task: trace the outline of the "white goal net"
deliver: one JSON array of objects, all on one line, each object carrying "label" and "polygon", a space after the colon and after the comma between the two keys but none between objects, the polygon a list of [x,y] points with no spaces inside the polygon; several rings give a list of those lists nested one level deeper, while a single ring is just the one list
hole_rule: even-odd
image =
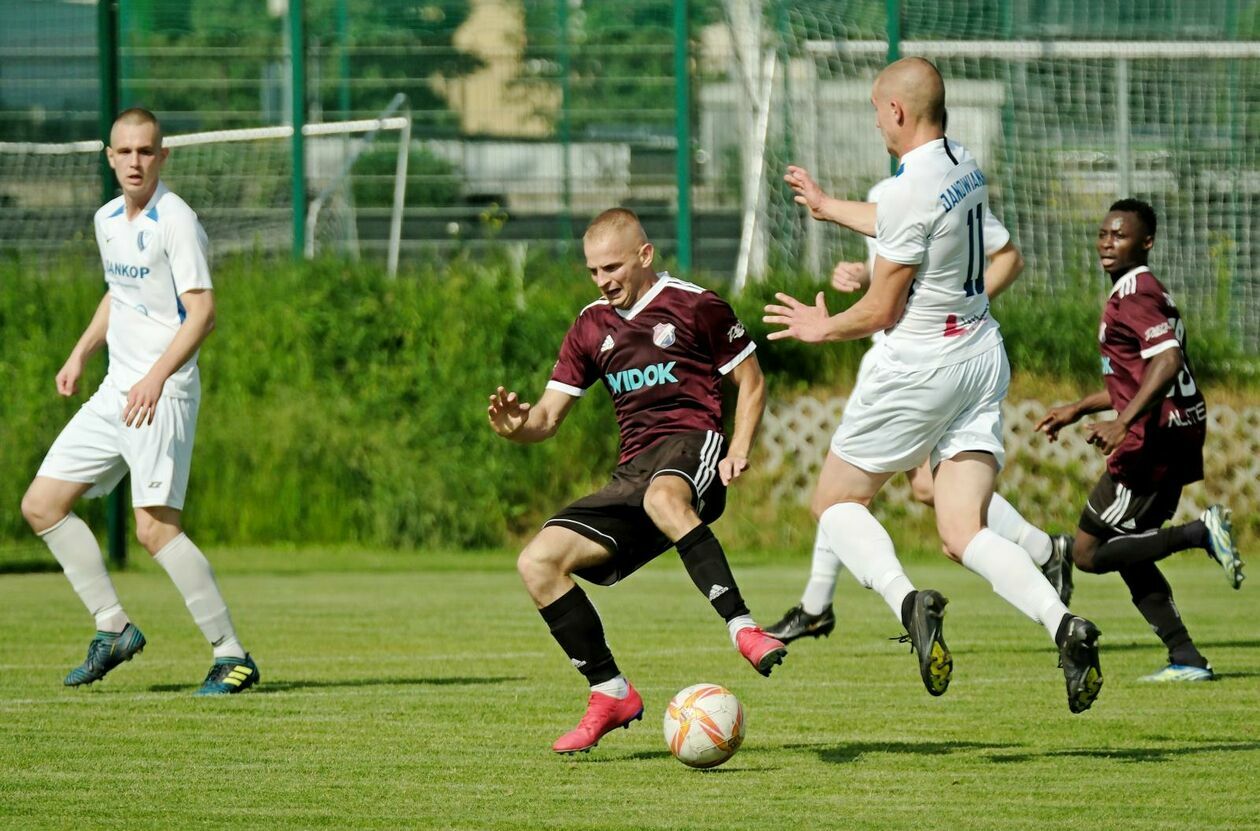
[{"label": "white goal net", "polygon": [[[996,211],[1011,230],[1028,263],[1019,289],[1057,293],[1098,286],[1093,241],[1098,223],[1111,201],[1131,195],[1152,202],[1161,220],[1151,263],[1182,304],[1202,321],[1225,328],[1249,351],[1260,345],[1260,42],[1203,38],[1133,39],[981,39],[962,21],[936,21],[932,37],[900,41],[900,55],[927,57],[939,67],[947,82],[948,134],[971,148],[986,170]],[[725,0],[725,39],[704,64],[725,81],[702,88],[701,137],[707,157],[717,160],[739,158],[744,233],[737,282],[783,268],[826,273],[837,258],[864,259],[861,241],[855,235],[808,220],[781,180],[787,163],[804,164],[836,197],[859,198],[890,169],[869,101],[871,82],[889,58],[889,43],[853,4],[826,2],[773,3],[768,0]]]},{"label": "white goal net", "polygon": [[[306,255],[335,251],[357,259],[366,248],[388,260],[391,274],[397,263],[410,136],[410,117],[385,113],[377,119],[309,124],[304,126],[308,203],[305,215]],[[172,151],[161,178],[197,212],[216,254],[239,252],[283,253],[292,249],[293,230],[291,125],[170,135],[163,142]],[[0,250],[45,256],[81,249],[94,252],[91,218],[100,203],[102,142],[96,140],[60,143],[0,142]],[[368,170],[363,172],[362,158],[385,156]]]}]

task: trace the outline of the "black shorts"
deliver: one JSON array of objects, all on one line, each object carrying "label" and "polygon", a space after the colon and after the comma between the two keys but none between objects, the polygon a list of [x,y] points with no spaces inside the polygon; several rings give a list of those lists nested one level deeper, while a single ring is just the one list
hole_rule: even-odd
[{"label": "black shorts", "polygon": [[567,506],[543,525],[564,527],[600,544],[612,554],[611,559],[598,565],[576,571],[577,575],[596,584],[613,585],[673,546],[673,542],[655,526],[643,507],[644,496],[650,484],[659,475],[676,475],[691,484],[693,506],[704,523],[716,521],[725,510],[726,492],[717,470],[725,444],[723,435],[710,431],[692,431],[667,437],[617,467],[610,482],[602,489]]},{"label": "black shorts", "polygon": [[1135,493],[1122,483],[1115,482],[1109,472],[1104,472],[1089,497],[1079,521],[1079,528],[1103,541],[1118,536],[1135,534],[1158,529],[1175,514],[1182,491],[1182,484],[1161,483],[1156,490],[1145,493]]}]

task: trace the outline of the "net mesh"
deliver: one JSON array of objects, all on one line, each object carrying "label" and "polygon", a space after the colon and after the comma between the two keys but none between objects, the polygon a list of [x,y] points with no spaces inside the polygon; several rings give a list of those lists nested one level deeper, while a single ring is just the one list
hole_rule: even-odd
[{"label": "net mesh", "polygon": [[[216,254],[245,252],[286,253],[292,248],[291,134],[280,127],[167,136],[165,143],[172,151],[163,169],[162,180],[196,210]],[[90,256],[96,253],[91,219],[100,197],[101,142],[66,143],[0,143],[0,246],[40,255],[70,253]],[[369,224],[368,236],[385,240],[395,170],[356,177],[357,159],[380,150],[394,160],[404,119],[400,118],[309,125],[322,134],[306,136],[308,194],[329,192],[316,217],[313,239],[315,252],[359,256],[359,224]],[[362,205],[356,192],[367,197]]]},{"label": "net mesh", "polygon": [[[942,4],[906,3],[900,54],[924,56],[936,63],[947,81],[948,134],[974,151],[989,179],[994,208],[1009,227],[1028,264],[1021,281],[1022,291],[1069,292],[1098,284],[1093,242],[1098,222],[1114,199],[1132,195],[1152,202],[1161,220],[1151,265],[1183,306],[1201,321],[1227,328],[1248,351],[1260,347],[1260,205],[1260,42],[1220,39],[1222,23],[1210,11],[1224,4],[1206,2],[1195,20],[1182,21],[1168,8],[1160,26],[1134,24],[1105,42],[1073,17],[1065,1],[1037,14],[1037,40],[1022,37],[1017,25],[999,14],[1013,4],[996,4],[987,20],[975,3],[966,15],[931,11]],[[727,112],[729,129],[709,132],[726,140],[713,154],[756,168],[761,195],[749,197],[747,178],[743,195],[750,276],[781,267],[823,271],[838,258],[864,259],[860,237],[808,220],[780,179],[788,162],[807,166],[830,194],[858,199],[890,169],[869,101],[871,82],[889,58],[886,22],[861,4],[811,3],[778,4],[766,0],[757,19],[727,10],[727,43],[710,56],[729,80]],[[768,101],[747,78],[748,66],[759,66]]]}]

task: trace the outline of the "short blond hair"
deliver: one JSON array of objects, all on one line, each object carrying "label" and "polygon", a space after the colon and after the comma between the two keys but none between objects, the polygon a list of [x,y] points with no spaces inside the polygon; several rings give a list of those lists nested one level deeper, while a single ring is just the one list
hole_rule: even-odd
[{"label": "short blond hair", "polygon": [[113,127],[120,124],[133,125],[152,124],[155,130],[158,146],[161,146],[163,137],[161,125],[156,115],[149,110],[141,107],[132,107],[119,112],[113,123]]},{"label": "short blond hair", "polygon": [[591,221],[583,235],[583,241],[586,242],[612,235],[631,238],[635,243],[640,245],[649,241],[637,215],[630,209],[618,207],[603,211]]}]

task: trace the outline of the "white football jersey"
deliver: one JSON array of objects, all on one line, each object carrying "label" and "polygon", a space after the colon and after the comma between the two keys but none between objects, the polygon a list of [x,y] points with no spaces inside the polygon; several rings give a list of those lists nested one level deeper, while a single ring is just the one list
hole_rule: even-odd
[{"label": "white football jersey", "polygon": [[[112,200],[96,211],[94,225],[111,300],[108,330],[109,365],[106,381],[125,392],[143,377],[167,349],[184,319],[184,309],[178,297],[186,291],[212,288],[208,260],[208,239],[194,211],[160,181],[152,199],[134,219],[127,220],[123,195]],[[178,398],[197,398],[201,394],[196,353],[166,381],[162,394]]]},{"label": "white football jersey", "polygon": [[919,265],[904,312],[884,343],[886,360],[917,369],[945,366],[966,359],[1002,343],[997,324],[991,315],[983,280],[988,255],[1000,249],[1010,240],[1008,231],[991,220],[986,179],[971,154],[958,143],[939,138],[905,153],[891,184],[878,195],[875,246],[880,257],[898,263]]}]

